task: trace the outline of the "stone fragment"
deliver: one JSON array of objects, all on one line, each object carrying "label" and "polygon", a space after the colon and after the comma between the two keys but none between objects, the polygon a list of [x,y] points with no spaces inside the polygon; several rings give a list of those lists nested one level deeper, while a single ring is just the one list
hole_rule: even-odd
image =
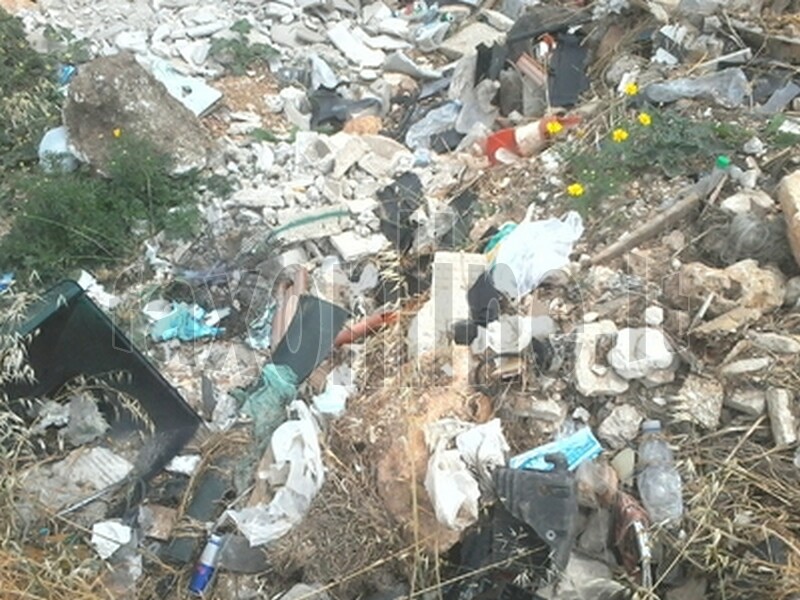
[{"label": "stone fragment", "polygon": [[634,440],[638,434],[640,425],[644,417],[640,411],[631,405],[624,404],[614,408],[609,416],[605,418],[598,428],[598,437],[606,444],[613,449],[620,449],[626,446],[630,442]]},{"label": "stone fragment", "polygon": [[749,331],[748,336],[756,346],[762,349],[779,354],[795,354],[800,353],[800,341],[796,336],[783,335],[771,332],[763,332]]},{"label": "stone fragment", "polygon": [[787,232],[790,244],[797,263],[800,264],[800,168],[789,175],[785,176],[781,181],[779,186],[777,195],[787,224]]},{"label": "stone fragment", "polygon": [[193,113],[168,93],[167,89],[137,62],[131,54],[122,53],[112,56],[99,58],[83,65],[69,86],[64,111],[64,119],[75,154],[106,173],[116,141],[114,132],[118,130],[120,135],[149,141],[159,151],[170,156],[174,163],[173,170],[177,174],[206,166],[208,148],[210,143],[207,131]]},{"label": "stone fragment", "polygon": [[796,307],[800,299],[800,276],[789,279],[786,285],[786,290],[784,298],[784,306],[789,307]]},{"label": "stone fragment", "polygon": [[608,360],[616,372],[622,377],[629,380],[647,378],[656,371],[666,370],[676,363],[675,356],[662,332],[656,329],[648,328],[624,328],[618,333],[615,345],[608,354]]},{"label": "stone fragment", "polygon": [[662,307],[656,306],[648,306],[645,311],[645,320],[646,324],[652,327],[656,327],[660,325],[664,322],[664,311]]},{"label": "stone fragment", "polygon": [[344,262],[354,262],[367,257],[376,255],[387,247],[389,243],[385,236],[381,233],[375,233],[365,237],[359,235],[353,231],[345,231],[341,233],[330,237],[330,241]]},{"label": "stone fragment", "polygon": [[456,59],[466,54],[474,53],[476,48],[482,43],[490,47],[497,42],[501,42],[505,35],[491,26],[480,22],[474,22],[458,31],[446,39],[442,44],[439,49],[443,54],[452,59]]},{"label": "stone fragment", "polygon": [[612,369],[597,365],[597,344],[600,336],[614,334],[617,330],[613,322],[609,320],[603,320],[592,323],[585,323],[576,328],[576,354],[575,375],[576,387],[579,392],[585,396],[618,395],[627,391],[629,384]]},{"label": "stone fragment", "polygon": [[773,436],[776,446],[780,447],[793,444],[797,441],[796,420],[793,413],[793,396],[791,390],[776,388],[772,388],[767,391],[766,398],[767,407]]},{"label": "stone fragment", "polygon": [[733,376],[754,373],[766,369],[772,364],[773,360],[768,357],[760,357],[758,358],[744,359],[727,364],[720,369],[720,374],[726,376]]},{"label": "stone fragment", "polygon": [[666,281],[664,289],[665,295],[675,308],[686,310],[693,312],[699,309],[711,293],[715,294],[706,312],[707,316],[714,318],[737,308],[755,309],[761,313],[766,313],[782,305],[784,300],[785,279],[778,271],[760,268],[755,260],[749,259],[736,263],[725,269],[716,269],[699,262],[686,264],[681,267],[680,271]]},{"label": "stone fragment", "polygon": [[766,392],[754,389],[743,389],[741,390],[736,390],[725,398],[724,405],[727,407],[752,417],[757,417],[764,413],[766,402]]},{"label": "stone fragment", "polygon": [[552,399],[542,400],[535,399],[531,402],[530,411],[530,417],[535,420],[545,421],[549,423],[560,424],[565,418],[567,411],[567,407],[562,403]]},{"label": "stone fragment", "polygon": [[706,378],[691,373],[684,382],[678,393],[677,398],[683,412],[694,422],[708,430],[715,430],[719,424],[724,398],[724,391],[722,385],[714,379]]},{"label": "stone fragment", "polygon": [[734,214],[742,214],[751,212],[756,209],[772,210],[776,204],[771,197],[761,190],[743,190],[727,198],[720,203],[720,207],[727,212]]}]

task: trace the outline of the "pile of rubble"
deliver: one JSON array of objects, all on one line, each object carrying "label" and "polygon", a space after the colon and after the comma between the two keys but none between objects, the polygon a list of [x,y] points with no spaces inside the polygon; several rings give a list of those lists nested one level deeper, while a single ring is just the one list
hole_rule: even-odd
[{"label": "pile of rubble", "polygon": [[[198,201],[207,227],[198,239],[179,243],[161,234],[149,240],[140,259],[102,283],[86,272],[51,289],[3,330],[1,390],[9,400],[0,441],[9,454],[8,538],[0,555],[14,574],[0,578],[11,593],[66,597],[371,598],[626,598],[799,598],[800,408],[797,397],[800,289],[800,105],[798,19],[789,3],[599,1],[583,6],[524,2],[351,3],[346,0],[64,2],[2,3],[23,21],[31,46],[46,53],[81,44],[88,60],[60,66],[64,124],[44,135],[40,151],[46,170],[106,172],[114,138],[144,138],[173,159],[175,174],[204,171],[231,183],[229,195],[207,186]],[[666,179],[655,169],[590,211],[574,210],[586,187],[570,169],[568,142],[590,150],[639,143],[612,116],[618,110],[649,128],[652,113],[664,106],[757,130],[729,156],[710,154],[697,171]],[[69,545],[75,579],[33,581],[23,576]],[[19,292],[10,272],[0,282],[7,311]]]}]

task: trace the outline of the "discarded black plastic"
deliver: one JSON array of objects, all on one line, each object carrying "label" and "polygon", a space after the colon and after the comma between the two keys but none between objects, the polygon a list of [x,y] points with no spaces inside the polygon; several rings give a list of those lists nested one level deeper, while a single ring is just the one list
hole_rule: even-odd
[{"label": "discarded black plastic", "polygon": [[473,189],[467,188],[450,201],[449,206],[455,213],[456,219],[453,226],[441,239],[439,243],[439,249],[456,249],[463,248],[469,241],[469,237],[472,224],[473,207],[477,199],[477,195]]},{"label": "discarded black plastic", "polygon": [[590,12],[578,13],[560,6],[547,4],[533,7],[520,16],[509,31],[506,37],[506,43],[508,47],[508,57],[512,62],[517,60],[522,53],[531,52],[532,40],[548,33],[553,34],[566,31],[570,27],[590,22],[592,18]]},{"label": "discarded black plastic", "polygon": [[224,539],[218,559],[218,567],[223,570],[235,573],[252,574],[262,573],[268,570],[270,565],[265,549],[261,547],[252,547],[245,536],[233,534],[227,534]]},{"label": "discarded black plastic", "polygon": [[[230,458],[221,458],[210,468],[203,472],[193,490],[191,498],[185,512],[186,516],[199,523],[205,523],[213,521],[220,515],[224,507],[224,498],[233,488],[231,477],[224,475],[232,470],[233,464]],[[203,540],[198,536],[196,531],[187,531],[183,534],[179,531],[162,551],[162,558],[168,561],[184,564],[191,561]]]},{"label": "discarded black plastic", "polygon": [[406,172],[399,176],[393,183],[378,191],[377,196],[381,203],[377,213],[381,221],[381,231],[394,245],[397,250],[401,252],[407,251],[413,242],[415,230],[410,221],[410,216],[420,206],[422,199],[422,184],[418,176],[412,172]]},{"label": "discarded black plastic", "polygon": [[286,333],[273,354],[273,363],[290,367],[297,376],[298,383],[304,381],[313,371],[331,352],[336,335],[341,331],[349,315],[345,309],[314,296],[304,295],[300,297],[297,310]]},{"label": "discarded black plastic", "polygon": [[586,74],[586,67],[588,56],[588,50],[582,44],[582,37],[565,33],[557,35],[557,44],[550,62],[550,70],[548,80],[550,102],[553,106],[564,107],[570,107],[575,105],[581,93],[589,88],[589,80]]},{"label": "discarded black plastic", "polygon": [[452,326],[453,332],[453,340],[456,345],[469,345],[477,337],[478,331],[478,326],[474,321],[468,320],[455,321]]},{"label": "discarded black plastic", "polygon": [[[74,281],[64,281],[45,292],[40,302],[34,304],[28,312],[28,318],[14,329],[23,336],[35,333],[28,346],[29,363],[35,374],[36,382],[7,384],[2,390],[11,402],[18,399],[50,396],[71,380],[79,376],[99,378],[110,388],[136,400],[154,426],[153,434],[159,441],[147,455],[148,465],[143,465],[138,475],[148,480],[175,455],[194,434],[201,420],[179,394]],[[99,407],[111,426],[111,436],[123,436],[141,428],[141,420],[134,417],[114,394],[106,394]]]},{"label": "discarded black plastic", "polygon": [[433,134],[430,139],[430,146],[433,151],[437,153],[449,153],[456,149],[458,145],[465,136],[453,128],[443,132]]},{"label": "discarded black plastic", "polygon": [[502,298],[502,294],[492,285],[490,273],[487,271],[479,276],[467,293],[467,298],[470,309],[470,314],[472,319],[476,324],[484,326],[497,319],[500,313],[500,302]]},{"label": "discarded black plastic", "polygon": [[578,508],[576,482],[573,474],[568,471],[566,459],[562,454],[546,456],[548,461],[554,465],[554,469],[546,472],[528,470],[501,468],[496,470],[494,474],[495,488],[499,499],[512,515],[531,526],[553,551],[553,564],[559,571],[566,567],[577,532]]},{"label": "discarded black plastic", "polygon": [[[461,540],[448,554],[448,562],[456,567],[452,572],[445,573],[446,577],[456,582],[446,586],[444,596],[446,600],[480,599],[485,598],[508,600],[532,600],[531,592],[511,583],[518,577],[534,585],[547,576],[550,551],[549,547],[530,526],[514,517],[500,504],[496,504],[483,514],[477,524],[465,532]],[[476,574],[467,578],[470,573]]]},{"label": "discarded black plastic", "polygon": [[374,97],[360,100],[349,100],[342,97],[337,92],[325,89],[319,89],[308,96],[311,107],[311,116],[310,125],[313,130],[323,126],[331,126],[338,128],[355,115],[363,111],[380,106],[380,101]]},{"label": "discarded black plastic", "polygon": [[497,80],[506,63],[508,55],[508,47],[503,44],[495,44],[490,47],[482,43],[477,46],[477,54],[475,76],[474,84],[476,85],[485,79]]}]

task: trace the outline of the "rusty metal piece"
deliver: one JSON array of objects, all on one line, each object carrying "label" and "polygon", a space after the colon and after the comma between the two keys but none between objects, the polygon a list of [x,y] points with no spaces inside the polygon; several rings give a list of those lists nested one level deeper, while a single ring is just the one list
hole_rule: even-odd
[{"label": "rusty metal piece", "polygon": [[614,509],[614,542],[624,568],[629,575],[634,576],[641,573],[643,585],[647,585],[650,578],[650,547],[647,532],[650,525],[650,521],[646,511],[640,503],[632,496],[624,492],[619,492]]}]

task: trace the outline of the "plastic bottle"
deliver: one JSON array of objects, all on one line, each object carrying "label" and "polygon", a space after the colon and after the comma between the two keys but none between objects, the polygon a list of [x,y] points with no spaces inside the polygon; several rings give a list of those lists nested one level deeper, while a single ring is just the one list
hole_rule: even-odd
[{"label": "plastic bottle", "polygon": [[637,485],[642,502],[652,521],[656,523],[679,521],[683,513],[682,482],[674,464],[673,454],[661,432],[661,423],[657,420],[647,420],[642,425],[642,437],[638,454],[640,470],[637,480]]}]

